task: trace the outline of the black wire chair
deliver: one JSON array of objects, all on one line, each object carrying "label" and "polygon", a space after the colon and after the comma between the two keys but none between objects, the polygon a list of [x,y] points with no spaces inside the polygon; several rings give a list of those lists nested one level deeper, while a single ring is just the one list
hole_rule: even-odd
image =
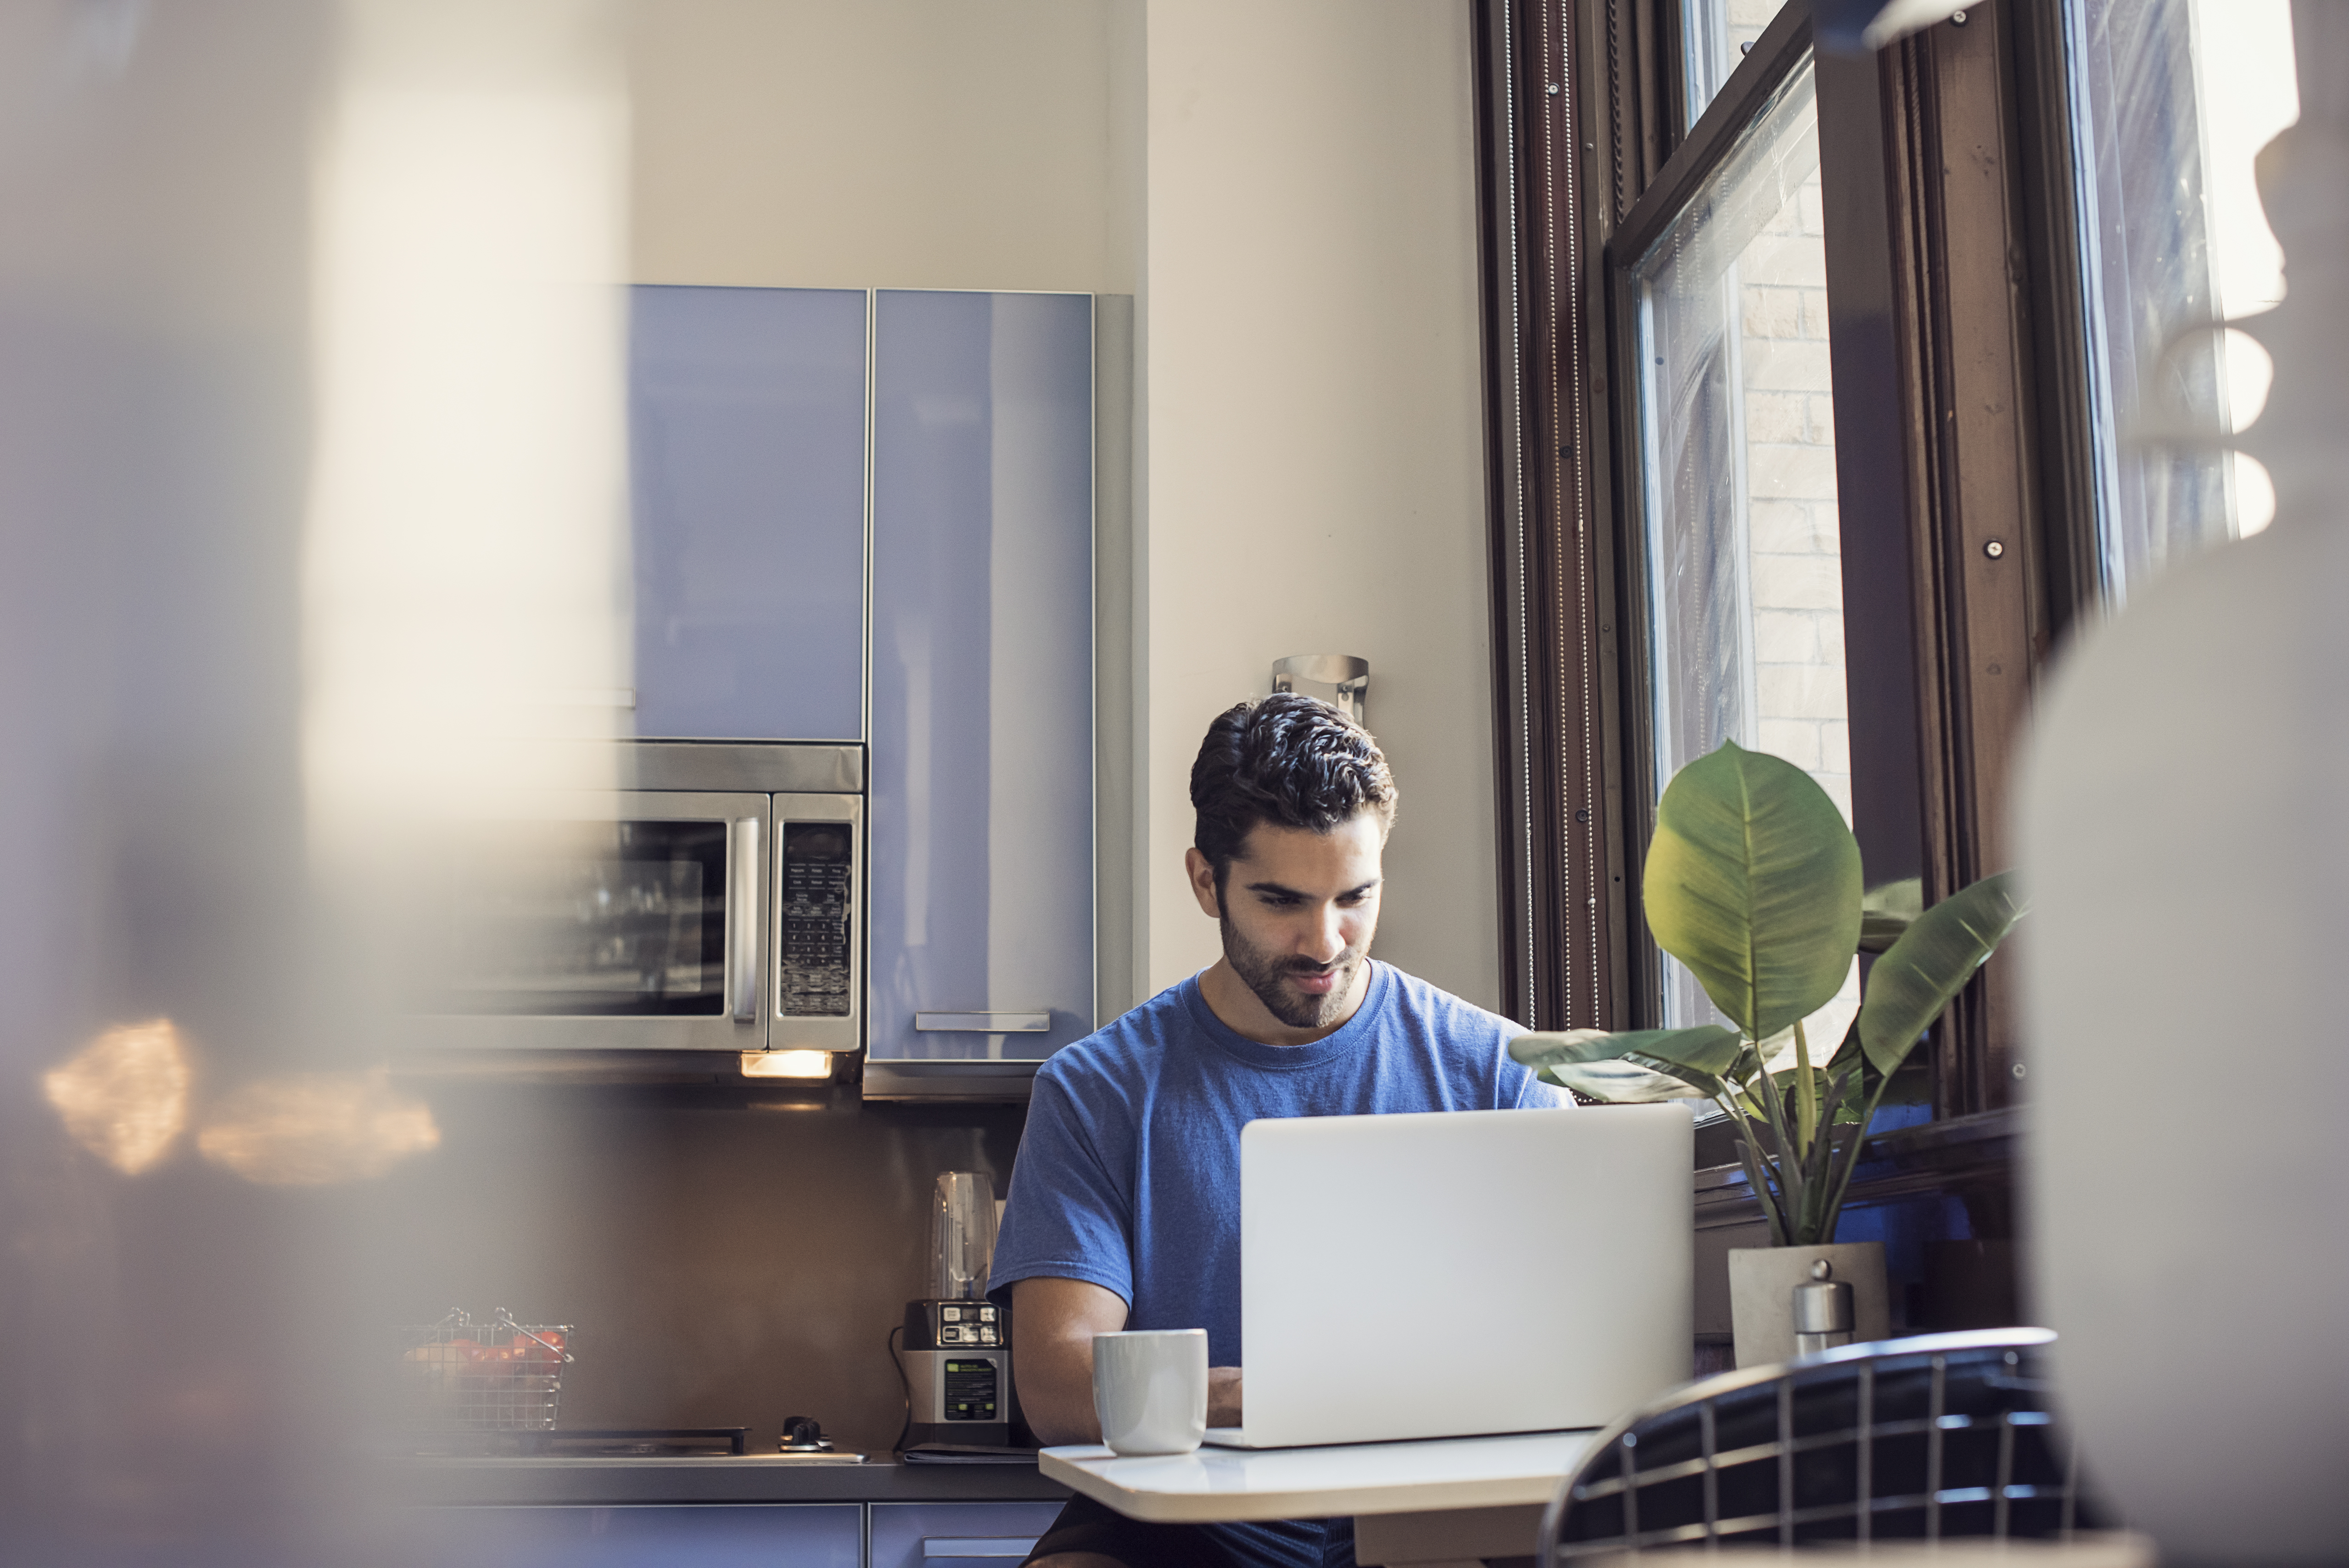
[{"label": "black wire chair", "polygon": [[2076,1447],[2054,1427],[2040,1353],[2055,1336],[2045,1329],[2014,1328],[1937,1334],[1843,1347],[1780,1366],[1743,1369],[1686,1385],[1605,1429],[1548,1506],[1538,1547],[1541,1568],[1590,1555],[1662,1547],[1966,1537],[2062,1539],[2102,1522],[2081,1499]]}]

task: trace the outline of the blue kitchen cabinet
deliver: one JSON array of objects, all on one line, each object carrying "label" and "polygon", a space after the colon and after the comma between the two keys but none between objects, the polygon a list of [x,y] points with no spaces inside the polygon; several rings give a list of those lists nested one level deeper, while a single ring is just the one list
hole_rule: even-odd
[{"label": "blue kitchen cabinet", "polygon": [[1060,1502],[1003,1502],[872,1504],[868,1568],[1011,1568],[1026,1557],[1060,1512]]},{"label": "blue kitchen cabinet", "polygon": [[857,741],[864,738],[866,296],[864,291],[646,286],[631,289],[630,399],[635,610],[635,731],[641,737],[676,739]]},{"label": "blue kitchen cabinet", "polygon": [[409,1544],[418,1561],[440,1568],[863,1568],[862,1505],[851,1502],[833,1504],[451,1507],[420,1510]]},{"label": "blue kitchen cabinet", "polygon": [[1092,566],[1092,300],[1084,295],[882,291],[875,295],[868,1045],[874,1061],[1038,1060],[1093,1028]]}]

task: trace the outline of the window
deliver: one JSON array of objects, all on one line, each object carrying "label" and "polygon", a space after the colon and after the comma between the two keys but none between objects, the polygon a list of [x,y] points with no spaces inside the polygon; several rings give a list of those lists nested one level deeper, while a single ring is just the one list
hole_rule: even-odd
[{"label": "window", "polygon": [[1784,5],[1785,0],[1681,0],[1684,84],[1686,88],[1686,124],[1694,125],[1752,45]]},{"label": "window", "polygon": [[[2265,355],[2211,326],[2275,303],[2285,282],[2251,180],[2254,155],[2298,114],[2287,0],[1920,0],[1899,36],[1870,53],[1813,53],[1809,0],[1479,0],[1495,708],[1511,1009],[1537,1027],[1643,1028],[1701,1022],[1707,1002],[1646,940],[1638,885],[1661,784],[1724,738],[1796,758],[1847,810],[1873,883],[1917,876],[1930,901],[2009,866],[2009,791],[2044,661],[2075,624],[2139,592],[2171,560],[2264,526],[2272,506],[2263,472],[2209,440],[2250,421],[2265,395]],[[2034,1043],[2022,1034],[2013,955],[2002,952],[1964,990],[1927,1039],[1934,1114],[1990,1137],[2026,1090]]]},{"label": "window", "polygon": [[[2044,604],[2094,570],[2074,553],[2047,566],[2046,518],[2088,524],[2084,354],[2067,354],[2068,381],[2043,372],[2059,347],[2033,324],[2077,327],[2069,119],[2046,113],[2065,101],[2061,8],[1986,3],[1915,29],[1873,56],[1812,55],[1812,5],[1791,0],[1483,0],[1480,40],[1493,592],[1508,1008],[1532,1026],[1640,1028],[1702,1022],[1710,1001],[1647,940],[1638,888],[1658,797],[1675,769],[1732,739],[1808,769],[1852,822],[1872,882],[1918,876],[1934,898],[2004,866],[2004,787],[2040,656],[2059,623]],[[1933,1035],[1934,1106],[1948,1116],[2003,1106],[2018,1085],[2007,967],[1995,961]],[[2039,418],[2056,409],[2074,492],[2049,498],[2041,486]],[[2065,257],[2041,269],[2030,226],[2052,204]]]},{"label": "window", "polygon": [[[1640,438],[1639,509],[1642,516],[1653,788],[1728,740],[1804,766],[1850,816],[1850,765],[1832,401],[1814,71],[1805,60],[1628,274],[1635,310]],[[1696,980],[1668,956],[1663,961],[1662,1022],[1669,1027],[1713,1021],[1717,1014]],[[1822,1039],[1840,1035],[1841,1018],[1821,1021]]]},{"label": "window", "polygon": [[2261,312],[2282,297],[2282,257],[2259,203],[2251,166],[2257,151],[2298,115],[2287,0],[2069,0],[2065,20],[2096,515],[2095,557],[2104,602],[2116,607],[2174,557],[2266,526],[2275,503],[2264,470],[2246,455],[2144,439],[2153,427],[2237,430],[2255,417],[2267,389],[2267,355],[2244,334],[2195,331],[2205,323]]}]

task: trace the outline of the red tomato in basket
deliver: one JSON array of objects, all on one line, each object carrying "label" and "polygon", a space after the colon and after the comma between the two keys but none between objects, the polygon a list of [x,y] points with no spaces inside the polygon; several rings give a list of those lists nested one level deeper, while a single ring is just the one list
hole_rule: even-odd
[{"label": "red tomato in basket", "polygon": [[506,1346],[479,1346],[467,1353],[471,1358],[467,1369],[468,1381],[479,1386],[496,1386],[511,1381],[523,1368],[518,1354]]},{"label": "red tomato in basket", "polygon": [[515,1334],[509,1342],[509,1347],[522,1360],[534,1367],[558,1366],[563,1362],[566,1342],[565,1336],[556,1331],[547,1331],[535,1336],[528,1334]]},{"label": "red tomato in basket", "polygon": [[465,1374],[468,1366],[466,1348],[441,1343],[432,1343],[412,1348],[406,1352],[404,1359],[411,1369],[407,1375],[412,1382],[427,1388],[446,1388]]}]

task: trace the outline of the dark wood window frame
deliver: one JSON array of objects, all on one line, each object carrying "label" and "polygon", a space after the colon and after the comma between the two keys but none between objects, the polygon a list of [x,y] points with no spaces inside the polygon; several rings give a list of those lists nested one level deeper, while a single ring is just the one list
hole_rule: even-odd
[{"label": "dark wood window frame", "polygon": [[[1870,57],[1816,56],[1854,769],[1854,818],[1872,881],[1921,874],[1933,898],[2005,865],[2005,784],[2039,668],[2085,594],[2093,542],[2059,26],[2046,8],[1993,0]],[[1789,0],[1695,126],[1683,126],[1677,0],[1481,0],[1477,7],[1504,981],[1507,1010],[1533,1027],[1636,1027],[1654,1023],[1658,961],[1639,911],[1637,875],[1652,819],[1635,429],[1609,385],[1629,388],[1624,271],[1666,227],[1811,46],[1807,0]],[[1953,1010],[1932,1041],[1938,1113],[1946,1118],[2010,1104],[2021,1075],[2008,960],[2001,957]]]},{"label": "dark wood window frame", "polygon": [[[2006,779],[2047,650],[2094,594],[2094,521],[2062,24],[2052,6],[1990,0],[1872,56],[1816,55],[1856,820],[1871,880],[1920,874],[1932,898],[2006,864]],[[1678,0],[1479,0],[1476,8],[1505,1009],[1537,1029],[1654,1024],[1659,961],[1638,907],[1638,874],[1652,820],[1636,434],[1630,419],[1624,275],[1810,48],[1808,0],[1790,0],[1694,126],[1684,124]],[[1929,1037],[1937,1123],[1880,1137],[1853,1199],[1922,1247],[1975,1249],[1969,1280],[1910,1278],[1912,1328],[2013,1312],[2012,1107],[2026,1080],[2009,958],[2002,954]],[[1699,1178],[1700,1253],[1744,1242],[1757,1215],[1740,1174],[1708,1170]]]},{"label": "dark wood window frame", "polygon": [[[1625,984],[1625,877],[1621,816],[1614,557],[1603,327],[1596,311],[1604,278],[1583,204],[1600,151],[1581,106],[1609,78],[1578,35],[1573,6],[1559,0],[1480,0],[1475,10],[1488,475],[1504,1009],[1536,1029],[1604,1026],[1617,1016]],[[1608,136],[1607,162],[1619,156],[1619,139]]]}]

